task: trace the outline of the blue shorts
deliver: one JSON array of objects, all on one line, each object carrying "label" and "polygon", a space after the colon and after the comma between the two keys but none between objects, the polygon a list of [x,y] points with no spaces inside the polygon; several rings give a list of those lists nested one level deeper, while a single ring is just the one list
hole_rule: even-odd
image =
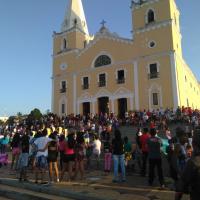
[{"label": "blue shorts", "polygon": [[42,156],[37,157],[36,160],[36,167],[42,169],[43,169],[47,168],[48,164],[47,161],[47,157],[46,157],[42,155]]}]

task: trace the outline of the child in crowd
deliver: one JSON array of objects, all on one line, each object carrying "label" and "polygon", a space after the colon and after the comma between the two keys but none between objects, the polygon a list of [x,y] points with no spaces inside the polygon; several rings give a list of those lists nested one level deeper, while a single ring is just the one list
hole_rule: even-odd
[{"label": "child in crowd", "polygon": [[124,143],[125,157],[125,164],[127,171],[129,168],[129,162],[132,158],[132,145],[127,136],[125,137],[124,138]]},{"label": "child in crowd", "polygon": [[80,179],[83,180],[84,176],[84,160],[86,152],[86,148],[84,138],[82,134],[77,137],[77,143],[75,147],[76,158],[75,159],[75,177],[74,175],[75,179],[77,175],[79,171],[80,173]]},{"label": "child in crowd", "polygon": [[105,140],[104,145],[104,171],[107,173],[109,173],[111,170],[112,153],[111,149],[111,145],[109,141],[109,139],[107,140]]},{"label": "child in crowd", "polygon": [[[14,167],[15,171],[17,169],[19,156],[20,154],[20,135],[17,131],[14,136],[11,143],[12,152],[12,156],[11,169],[12,171],[13,167]],[[15,168],[14,165],[14,163],[15,164]]]},{"label": "child in crowd", "polygon": [[191,145],[189,144],[187,144],[186,149],[186,162],[190,159],[191,159],[193,151],[193,149]]},{"label": "child in crowd", "polygon": [[19,158],[18,164],[19,174],[20,172],[19,178],[20,183],[22,180],[27,181],[28,181],[27,178],[27,170],[29,158],[29,136],[25,134],[25,135],[22,136],[21,141],[21,152]]}]

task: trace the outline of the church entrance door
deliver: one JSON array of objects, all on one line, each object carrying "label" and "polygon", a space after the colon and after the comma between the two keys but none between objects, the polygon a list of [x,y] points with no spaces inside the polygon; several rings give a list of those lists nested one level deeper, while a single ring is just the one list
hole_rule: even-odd
[{"label": "church entrance door", "polygon": [[121,117],[121,119],[125,117],[125,112],[127,112],[127,99],[125,98],[121,98],[119,99],[118,100],[118,115],[120,119]]},{"label": "church entrance door", "polygon": [[84,102],[83,105],[83,115],[88,115],[90,112],[90,102]]},{"label": "church entrance door", "polygon": [[102,112],[102,114],[109,113],[109,97],[101,97],[99,98],[98,99],[98,109],[100,115]]}]

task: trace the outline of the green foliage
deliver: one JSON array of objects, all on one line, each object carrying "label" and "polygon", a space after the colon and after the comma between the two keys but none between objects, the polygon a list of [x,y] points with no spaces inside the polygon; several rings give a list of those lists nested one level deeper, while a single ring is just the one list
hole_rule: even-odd
[{"label": "green foliage", "polygon": [[0,125],[3,125],[4,123],[1,119],[0,121]]},{"label": "green foliage", "polygon": [[50,114],[50,109],[47,109],[46,111],[46,115]]},{"label": "green foliage", "polygon": [[31,111],[28,117],[29,119],[34,120],[40,120],[42,118],[42,114],[39,109],[35,108],[35,109]]},{"label": "green foliage", "polygon": [[20,112],[18,112],[17,115],[18,119],[20,117],[22,117],[22,113]]},{"label": "green foliage", "polygon": [[15,118],[16,120],[15,116],[10,116],[7,121],[7,124],[12,125],[15,123]]}]

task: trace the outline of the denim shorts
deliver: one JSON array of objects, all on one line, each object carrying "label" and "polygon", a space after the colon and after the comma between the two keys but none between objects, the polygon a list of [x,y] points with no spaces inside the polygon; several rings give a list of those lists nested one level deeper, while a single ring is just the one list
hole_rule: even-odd
[{"label": "denim shorts", "polygon": [[47,157],[43,155],[36,158],[36,167],[42,169],[44,169],[48,166]]}]

